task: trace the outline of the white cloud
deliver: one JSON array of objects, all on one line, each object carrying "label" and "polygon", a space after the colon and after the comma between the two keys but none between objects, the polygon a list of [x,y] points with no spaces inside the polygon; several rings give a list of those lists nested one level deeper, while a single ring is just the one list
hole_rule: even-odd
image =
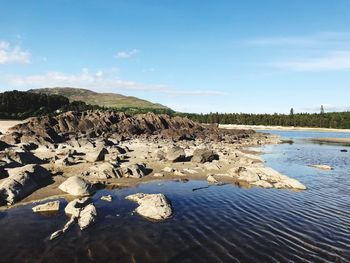
[{"label": "white cloud", "polygon": [[296,71],[313,71],[317,72],[322,71],[333,71],[346,70],[350,70],[350,51],[339,51],[335,52],[331,52],[331,53],[321,57],[306,59],[291,61],[281,63],[277,63],[277,66],[283,68]]},{"label": "white cloud", "polygon": [[31,61],[31,55],[28,51],[23,51],[20,46],[11,46],[11,44],[5,41],[0,41],[0,64],[29,64]]},{"label": "white cloud", "polygon": [[91,72],[88,68],[83,68],[80,73],[74,74],[67,74],[60,72],[50,72],[41,75],[21,76],[13,76],[7,77],[5,81],[10,85],[14,87],[30,88],[53,87],[70,87],[85,88],[100,91],[112,90],[122,92],[126,90],[136,90],[153,92],[166,95],[175,96],[218,96],[225,95],[224,93],[216,91],[202,90],[190,90],[186,91],[174,89],[166,85],[160,84],[147,84],[121,79],[103,71]]},{"label": "white cloud", "polygon": [[122,59],[130,58],[131,57],[137,55],[140,51],[137,49],[133,49],[130,51],[121,51],[117,52],[117,55],[116,53],[115,58]]}]

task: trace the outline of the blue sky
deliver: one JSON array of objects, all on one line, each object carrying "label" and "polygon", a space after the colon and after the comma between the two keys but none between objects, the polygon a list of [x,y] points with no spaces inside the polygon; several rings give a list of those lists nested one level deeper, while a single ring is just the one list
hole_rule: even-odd
[{"label": "blue sky", "polygon": [[16,89],[21,90],[46,87],[69,86],[89,89],[101,92],[112,92],[135,96],[163,104],[180,111],[195,112],[251,112],[258,113],[288,112],[292,106],[297,111],[318,111],[322,103],[327,111],[350,109],[350,0],[246,0],[242,1],[146,0],[141,1],[95,0],[40,0],[34,1],[0,0],[0,91]]}]

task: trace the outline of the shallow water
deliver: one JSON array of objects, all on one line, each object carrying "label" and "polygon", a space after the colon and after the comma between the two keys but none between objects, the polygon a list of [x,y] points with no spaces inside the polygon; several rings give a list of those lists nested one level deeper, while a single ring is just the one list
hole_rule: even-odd
[{"label": "shallow water", "polygon": [[[31,205],[0,212],[0,262],[87,262],[91,261],[104,262],[350,262],[350,148],[345,146],[312,144],[302,138],[314,137],[308,133],[299,132],[295,135],[286,132],[283,137],[295,139],[295,144],[272,145],[263,147],[264,157],[268,165],[285,174],[299,180],[309,187],[308,191],[297,192],[285,190],[251,188],[245,189],[232,185],[214,186],[196,191],[192,189],[208,186],[205,181],[190,181],[186,183],[171,181],[159,181],[140,185],[134,188],[98,191],[93,198],[99,213],[97,223],[91,228],[81,231],[76,226],[62,237],[52,241],[47,240],[50,234],[63,226],[67,219],[63,211],[66,201],[62,200],[60,214],[49,216],[31,213]],[[137,205],[124,199],[126,195],[137,192],[154,193],[164,193],[171,201],[175,213],[172,218],[160,223],[149,222],[132,212]],[[328,164],[335,168],[331,171],[322,171],[307,166],[319,163]],[[104,194],[112,194],[113,202],[109,203],[98,199]],[[322,133],[325,137],[333,137],[338,134],[329,135]],[[346,148],[349,152],[339,152]]]}]

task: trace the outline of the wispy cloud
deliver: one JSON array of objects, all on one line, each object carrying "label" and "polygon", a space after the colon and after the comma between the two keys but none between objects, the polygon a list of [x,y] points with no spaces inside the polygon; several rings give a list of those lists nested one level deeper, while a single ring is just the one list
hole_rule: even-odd
[{"label": "wispy cloud", "polygon": [[29,64],[31,61],[31,55],[28,51],[23,51],[20,46],[14,45],[16,46],[12,46],[9,42],[4,41],[0,41],[0,64]]},{"label": "wispy cloud", "polygon": [[120,79],[120,78],[110,74],[109,72],[100,71],[93,72],[85,68],[79,73],[75,74],[66,74],[62,72],[50,72],[41,75],[19,76],[8,76],[5,80],[8,84],[14,87],[30,88],[51,87],[73,87],[86,88],[98,91],[112,90],[118,92],[122,92],[126,90],[134,90],[147,91],[172,96],[218,96],[225,95],[225,93],[207,90],[194,90],[188,91],[175,89],[163,84],[149,84]]},{"label": "wispy cloud", "polygon": [[278,67],[295,71],[312,71],[316,72],[323,71],[341,71],[350,70],[350,51],[339,51],[335,52],[332,52],[329,54],[320,57],[298,60],[288,61],[279,63],[275,63]]},{"label": "wispy cloud", "polygon": [[136,55],[140,52],[138,49],[133,49],[130,51],[120,51],[116,53],[115,58],[120,59],[124,59],[132,57]]}]

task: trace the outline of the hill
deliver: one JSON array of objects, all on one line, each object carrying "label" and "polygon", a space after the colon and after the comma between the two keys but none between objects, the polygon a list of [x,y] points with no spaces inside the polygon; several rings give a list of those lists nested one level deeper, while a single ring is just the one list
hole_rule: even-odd
[{"label": "hill", "polygon": [[42,93],[52,95],[61,95],[66,97],[71,101],[82,101],[87,104],[96,105],[104,107],[119,108],[138,108],[161,109],[168,109],[167,107],[160,104],[153,103],[146,100],[141,99],[131,96],[125,96],[120,94],[112,93],[98,93],[90,90],[77,88],[65,87],[59,87],[55,88],[30,89],[29,92],[38,93]]}]

